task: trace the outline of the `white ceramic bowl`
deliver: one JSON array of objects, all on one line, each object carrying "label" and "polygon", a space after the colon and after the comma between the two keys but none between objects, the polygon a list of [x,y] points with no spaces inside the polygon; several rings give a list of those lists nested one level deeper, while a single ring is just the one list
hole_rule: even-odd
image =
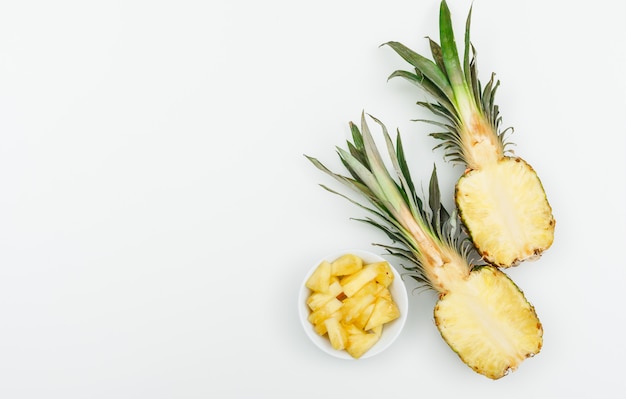
[{"label": "white ceramic bowl", "polygon": [[[302,281],[298,298],[298,305],[300,320],[306,334],[315,345],[328,354],[335,357],[343,359],[356,360],[344,350],[337,350],[332,347],[327,336],[321,336],[316,333],[312,325],[308,320],[310,310],[306,303],[310,290],[304,285],[308,279],[321,262],[325,260],[331,262],[343,255],[348,253],[353,254],[361,258],[366,264],[383,261],[387,261],[382,257],[373,253],[361,250],[347,250],[334,253],[332,253],[321,259],[312,266]],[[389,287],[390,292],[400,311],[400,317],[384,325],[382,334],[380,339],[376,344],[359,358],[364,359],[377,355],[389,347],[397,338],[401,332],[407,319],[408,307],[408,297],[405,285],[399,273],[391,263],[390,265],[394,273],[394,280]]]}]

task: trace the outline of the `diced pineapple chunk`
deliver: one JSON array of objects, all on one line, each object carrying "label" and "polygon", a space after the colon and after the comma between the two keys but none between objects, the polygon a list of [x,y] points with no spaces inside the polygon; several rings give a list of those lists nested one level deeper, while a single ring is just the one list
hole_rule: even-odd
[{"label": "diced pineapple chunk", "polygon": [[382,286],[387,287],[393,282],[394,276],[392,269],[387,262],[378,262],[366,265],[359,271],[351,275],[344,277],[341,282],[345,294],[349,297],[353,295],[367,284],[373,281],[379,282]]},{"label": "diced pineapple chunk", "polygon": [[323,261],[315,270],[312,274],[307,280],[305,284],[307,288],[317,292],[327,293],[329,289],[331,282],[331,264],[327,261]]},{"label": "diced pineapple chunk", "polygon": [[333,298],[320,308],[309,315],[308,319],[312,324],[316,325],[322,323],[336,312],[343,306],[342,302],[335,298]]},{"label": "diced pineapple chunk", "polygon": [[368,283],[373,280],[377,277],[378,273],[377,269],[372,265],[365,265],[362,269],[355,273],[351,275],[344,277],[341,281],[342,287],[344,292],[346,296],[351,297]]},{"label": "diced pineapple chunk", "polygon": [[348,337],[348,342],[345,349],[351,356],[358,359],[359,358],[376,344],[381,336],[374,333],[368,333],[361,331],[356,333],[350,334]]},{"label": "diced pineapple chunk", "polygon": [[323,306],[328,302],[333,299],[337,298],[342,292],[342,288],[339,281],[335,281],[330,285],[327,293],[319,292],[312,292],[307,299],[307,304],[312,311],[316,311]]},{"label": "diced pineapple chunk", "polygon": [[380,285],[377,286],[381,289],[376,293],[377,297],[388,299],[390,301],[392,301],[392,298],[391,293],[387,287],[384,287]]},{"label": "diced pineapple chunk", "polygon": [[358,271],[363,267],[363,263],[362,259],[355,255],[351,254],[347,254],[338,258],[331,263],[331,275],[336,276],[340,276],[349,275],[354,273]]},{"label": "diced pineapple chunk", "polygon": [[328,293],[336,297],[338,297],[341,293],[342,295],[343,288],[340,283],[338,279],[335,277],[331,277],[331,282],[329,286],[329,290]]},{"label": "diced pineapple chunk", "polygon": [[312,292],[307,299],[307,304],[312,311],[315,311],[319,309],[323,306],[329,301],[334,298],[336,299],[336,297],[330,294],[323,293],[319,292]]},{"label": "diced pineapple chunk", "polygon": [[348,339],[348,334],[340,322],[339,317],[332,317],[327,319],[326,319],[324,323],[326,327],[328,335],[331,345],[334,349],[339,350],[345,349]]},{"label": "diced pineapple chunk", "polygon": [[[327,334],[327,330],[325,322],[323,322],[319,324],[313,324],[314,331],[320,336],[323,336]],[[333,316],[330,317],[334,317],[334,314]]]},{"label": "diced pineapple chunk", "polygon": [[350,298],[346,298],[343,302],[342,312],[343,316],[343,320],[348,323],[353,322],[368,305],[373,304],[376,299],[375,295],[369,294],[365,294],[367,295],[355,296]]},{"label": "diced pineapple chunk", "polygon": [[379,263],[372,264],[371,267],[375,268],[377,272],[375,279],[376,281],[385,287],[387,287],[393,282],[394,276],[393,272],[390,266],[387,262],[377,262]]},{"label": "diced pineapple chunk", "polygon": [[371,333],[376,335],[380,337],[382,334],[383,329],[383,325],[380,325],[371,329]]},{"label": "diced pineapple chunk", "polygon": [[367,331],[396,319],[400,316],[399,309],[395,303],[385,298],[378,298],[375,303],[373,311],[364,329]]},{"label": "diced pineapple chunk", "polygon": [[363,333],[366,331],[364,331],[353,324],[345,324],[344,327],[348,334],[349,335]]},{"label": "diced pineapple chunk", "polygon": [[365,331],[365,327],[373,311],[375,304],[371,303],[363,309],[356,318],[353,319],[353,325],[364,331]]},{"label": "diced pineapple chunk", "polygon": [[375,281],[373,280],[364,285],[362,288],[352,295],[352,297],[356,297],[368,295],[373,295],[377,296],[379,291],[383,287]]}]

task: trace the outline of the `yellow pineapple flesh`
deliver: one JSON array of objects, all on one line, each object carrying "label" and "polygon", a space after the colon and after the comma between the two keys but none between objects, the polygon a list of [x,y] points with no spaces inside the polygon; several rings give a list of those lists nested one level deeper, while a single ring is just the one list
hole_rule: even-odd
[{"label": "yellow pineapple flesh", "polygon": [[514,266],[525,260],[533,260],[553,244],[555,222],[551,209],[540,181],[530,165],[520,158],[504,157],[497,162],[479,169],[468,171],[461,177],[456,185],[455,197],[460,216],[478,250],[486,261],[497,266],[504,267]]},{"label": "yellow pineapple flesh", "polygon": [[467,365],[476,371],[492,379],[498,379],[515,370],[523,360],[539,352],[542,345],[542,327],[533,307],[529,304],[520,290],[506,275],[494,267],[486,266],[472,271],[464,284],[456,286],[454,290],[442,295],[434,310],[435,322],[443,338]]}]

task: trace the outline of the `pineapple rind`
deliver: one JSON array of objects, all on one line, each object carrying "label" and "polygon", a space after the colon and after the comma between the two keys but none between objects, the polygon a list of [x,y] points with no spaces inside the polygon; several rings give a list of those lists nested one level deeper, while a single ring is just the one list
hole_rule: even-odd
[{"label": "pineapple rind", "polygon": [[514,266],[523,261],[536,259],[553,244],[555,221],[543,187],[533,168],[521,158],[505,157],[496,163],[483,169],[469,171],[458,180],[456,187],[456,202],[460,216],[472,240],[483,258],[491,264],[502,267]]},{"label": "pineapple rind", "polygon": [[443,338],[465,363],[475,371],[492,379],[498,379],[517,369],[523,360],[538,353],[542,346],[543,329],[532,305],[527,301],[522,292],[504,273],[492,266],[485,266],[472,270],[465,284],[457,286],[455,290],[441,295],[434,312],[435,322]]}]

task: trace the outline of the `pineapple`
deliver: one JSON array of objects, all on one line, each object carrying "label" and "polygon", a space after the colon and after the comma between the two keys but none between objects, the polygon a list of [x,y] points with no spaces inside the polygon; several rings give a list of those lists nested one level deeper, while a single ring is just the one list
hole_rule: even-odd
[{"label": "pineapple", "polygon": [[341,276],[350,275],[362,269],[363,265],[362,259],[357,256],[353,254],[345,254],[332,262],[331,267],[331,274],[334,276]]},{"label": "pineapple", "polygon": [[419,86],[433,98],[434,102],[417,102],[442,121],[421,120],[435,125],[445,131],[430,134],[435,138],[444,141],[434,148],[443,147],[446,159],[463,165],[467,168],[456,184],[455,197],[457,208],[462,221],[479,252],[488,263],[504,268],[516,265],[523,261],[536,259],[551,246],[554,236],[555,220],[540,179],[530,165],[507,150],[506,133],[512,129],[500,130],[501,119],[498,106],[494,104],[494,96],[499,85],[493,74],[483,89],[478,79],[474,49],[469,40],[471,8],[466,22],[463,67],[460,63],[452,27],[450,12],[444,0],[440,8],[440,45],[429,39],[433,62],[397,42],[385,43],[415,68],[413,72],[398,70],[391,74],[390,78],[401,77]]},{"label": "pineapple", "polygon": [[[417,194],[408,169],[399,133],[395,147],[384,125],[373,117],[382,129],[393,168],[397,176],[395,181],[384,164],[367,125],[365,115],[362,115],[361,129],[351,122],[353,143],[348,142],[348,150],[338,148],[338,154],[350,177],[334,173],[315,158],[306,156],[316,167],[363,196],[371,207],[324,186],[328,191],[338,194],[364,209],[374,214],[376,218],[359,219],[383,231],[395,243],[391,245],[378,244],[391,254],[411,263],[406,268],[415,280],[438,293],[438,300],[434,310],[435,323],[445,341],[469,367],[488,378],[497,379],[516,369],[524,359],[538,353],[541,349],[543,330],[535,311],[522,292],[500,269],[483,263],[474,264],[473,260],[479,257],[462,229],[457,215],[448,213],[441,203],[435,169],[432,174],[429,189],[428,211]],[[378,312],[389,308],[389,303],[379,298],[372,308],[366,310],[371,313],[365,329],[372,328],[386,319],[377,317]],[[358,274],[368,275],[364,268]],[[362,340],[374,339],[363,335]]]}]

